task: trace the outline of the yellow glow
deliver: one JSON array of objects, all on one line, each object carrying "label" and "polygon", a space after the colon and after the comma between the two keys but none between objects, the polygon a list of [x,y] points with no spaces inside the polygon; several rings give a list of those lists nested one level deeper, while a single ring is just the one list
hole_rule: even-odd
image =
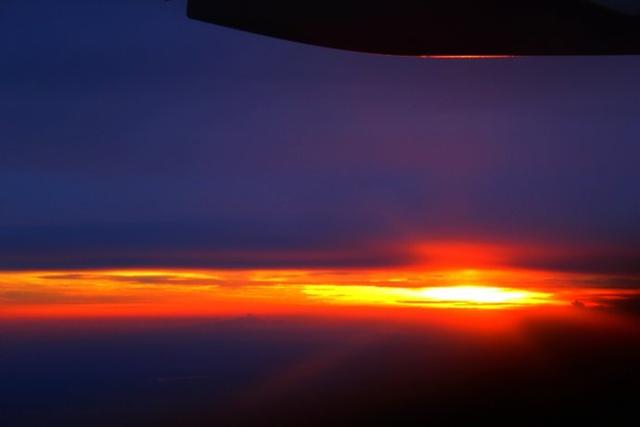
[{"label": "yellow glow", "polygon": [[367,286],[343,286],[321,285],[319,286],[305,286],[303,292],[313,298],[332,303],[374,305],[405,305],[448,308],[471,308],[492,309],[532,305],[553,304],[552,293],[485,286],[459,286],[420,288],[406,288]]},{"label": "yellow glow", "polygon": [[482,304],[487,303],[494,304],[511,302],[520,304],[525,303],[536,303],[548,298],[550,294],[538,292],[488,287],[472,286],[459,286],[455,287],[447,287],[424,289],[421,293],[424,297],[439,301],[456,302],[477,303]]},{"label": "yellow glow", "polygon": [[[0,319],[13,316],[76,316],[215,315],[238,313],[308,313],[312,311],[348,312],[352,310],[387,308],[400,309],[406,312],[431,308],[476,309],[497,309],[544,306],[587,307],[605,307],[618,300],[637,295],[638,291],[587,287],[602,278],[555,272],[477,268],[454,269],[372,270],[332,271],[302,270],[125,270],[0,272]],[[445,266],[450,249],[440,251]]]}]

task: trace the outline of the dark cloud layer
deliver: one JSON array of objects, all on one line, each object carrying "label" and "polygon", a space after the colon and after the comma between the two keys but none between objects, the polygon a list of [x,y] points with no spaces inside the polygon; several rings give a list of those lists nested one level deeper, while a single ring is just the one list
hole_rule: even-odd
[{"label": "dark cloud layer", "polygon": [[447,62],[355,54],[287,43],[186,20],[182,1],[9,1],[0,11],[0,128],[0,268],[71,268],[145,265],[255,267],[389,266],[412,263],[411,244],[433,240],[472,239],[588,248],[572,257],[517,260],[522,265],[577,270],[638,271],[637,250],[640,243],[640,180],[639,61],[638,57],[527,59],[500,61]]}]

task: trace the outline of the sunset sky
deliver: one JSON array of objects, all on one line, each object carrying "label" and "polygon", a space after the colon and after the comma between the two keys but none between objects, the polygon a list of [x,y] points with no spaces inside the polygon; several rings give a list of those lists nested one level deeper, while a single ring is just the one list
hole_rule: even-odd
[{"label": "sunset sky", "polygon": [[[155,267],[170,268],[384,268],[423,265],[440,256],[440,248],[466,244],[479,260],[489,245],[501,254],[499,263],[514,267],[622,275],[634,280],[640,272],[640,168],[636,165],[640,156],[640,101],[637,90],[640,61],[637,57],[570,58],[524,58],[476,61],[444,61],[356,54],[261,37],[185,19],[183,1],[63,1],[6,2],[0,10],[0,81],[2,126],[0,180],[4,183],[0,208],[0,268],[40,270]],[[465,267],[475,260],[451,252],[449,262]]]},{"label": "sunset sky", "polygon": [[[511,424],[540,426],[559,415],[575,426],[583,419],[607,425],[630,425],[618,420],[637,415],[637,392],[640,349],[640,57],[521,57],[475,60],[419,58],[354,53],[288,42],[187,19],[185,0],[0,0],[0,423],[3,427],[64,426],[276,426],[442,425]],[[633,12],[634,0],[597,1]]]}]

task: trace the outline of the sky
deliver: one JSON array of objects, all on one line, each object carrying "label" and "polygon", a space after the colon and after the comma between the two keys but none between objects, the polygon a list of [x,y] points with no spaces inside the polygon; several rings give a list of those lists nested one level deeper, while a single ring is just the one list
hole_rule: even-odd
[{"label": "sky", "polygon": [[640,57],[525,58],[473,61],[453,61],[360,54],[303,45],[236,31],[186,19],[184,1],[11,0],[0,3],[0,270],[119,268],[123,267],[258,268],[384,268],[428,264],[461,246],[475,252],[508,253],[499,262],[515,267],[640,276],[640,95]]},{"label": "sky", "polygon": [[[638,385],[640,289],[640,57],[441,60],[361,54],[296,44],[188,20],[184,0],[0,0],[0,410],[4,426],[63,425],[264,425],[266,420],[279,425],[387,425],[470,424],[486,419],[542,425],[552,417],[576,423],[601,419],[620,426],[637,417],[637,394],[625,392]],[[609,0],[629,8],[632,0]]]}]

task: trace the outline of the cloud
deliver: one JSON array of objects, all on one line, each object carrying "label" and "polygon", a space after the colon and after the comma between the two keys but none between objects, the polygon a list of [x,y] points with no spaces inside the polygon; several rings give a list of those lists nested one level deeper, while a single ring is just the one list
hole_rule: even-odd
[{"label": "cloud", "polygon": [[0,303],[11,305],[46,305],[69,304],[73,305],[94,304],[124,304],[145,302],[149,299],[143,296],[129,295],[94,295],[88,294],[84,295],[74,292],[66,292],[59,290],[49,292],[37,289],[10,290],[8,291],[0,290]]},{"label": "cloud", "polygon": [[[358,223],[351,219],[327,218],[323,221],[310,219],[293,222],[274,221],[222,220],[218,223],[193,222],[143,223],[119,223],[49,227],[0,227],[0,270],[176,269],[284,269],[295,270],[332,269],[336,270],[421,268],[425,270],[513,268],[573,273],[584,273],[584,286],[625,287],[640,287],[640,252],[631,244],[605,245],[587,241],[568,242],[563,239],[523,239],[508,235],[492,240],[482,235],[470,240],[462,240],[474,235],[463,230],[457,239],[446,241],[447,231],[419,233],[415,235],[389,224],[377,226],[376,222],[364,219]],[[199,278],[168,276],[160,273],[155,275],[115,277],[119,282],[200,284]],[[69,280],[80,278],[76,273],[70,273]]]},{"label": "cloud", "polygon": [[88,226],[14,228],[0,229],[0,268],[7,270],[18,269],[77,268],[155,266],[180,267],[270,268],[281,267],[367,267],[401,265],[410,262],[411,254],[401,247],[386,246],[383,241],[369,236],[362,227],[345,228],[344,223],[315,228],[299,228],[294,224],[268,224],[232,221],[231,224],[115,224]]}]

